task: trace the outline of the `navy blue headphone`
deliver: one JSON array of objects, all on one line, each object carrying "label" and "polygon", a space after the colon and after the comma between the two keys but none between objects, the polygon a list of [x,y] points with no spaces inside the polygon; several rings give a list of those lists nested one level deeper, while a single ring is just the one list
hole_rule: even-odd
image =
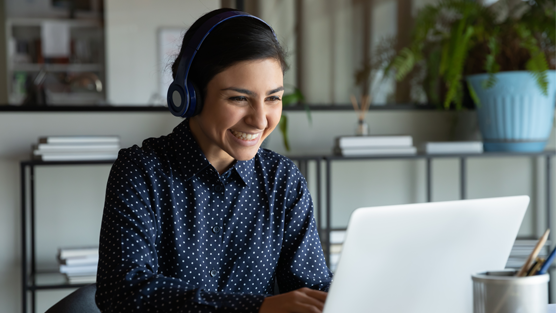
[{"label": "navy blue headphone", "polygon": [[201,92],[195,84],[188,80],[189,71],[194,58],[204,40],[217,25],[229,19],[242,16],[254,18],[261,21],[271,29],[275,37],[276,36],[272,28],[265,22],[259,18],[241,11],[228,11],[216,15],[201,25],[195,33],[185,48],[182,54],[174,81],[170,84],[167,94],[167,101],[169,109],[174,116],[191,117],[200,113],[202,109],[203,103],[201,96]]}]

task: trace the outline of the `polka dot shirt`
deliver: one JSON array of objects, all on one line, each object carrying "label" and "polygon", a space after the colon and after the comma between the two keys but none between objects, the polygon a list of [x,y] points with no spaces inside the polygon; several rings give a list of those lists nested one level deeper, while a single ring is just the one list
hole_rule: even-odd
[{"label": "polka dot shirt", "polygon": [[326,266],[313,215],[313,205],[305,180],[291,160],[266,149],[260,149],[252,160],[236,162],[221,176],[207,160],[192,135],[187,120],[183,120],[170,135],[144,140],[142,147],[135,146],[121,151],[111,170],[108,182],[100,238],[100,257],[97,278],[96,303],[102,312],[258,312],[264,298],[274,293],[275,280],[281,293],[305,287],[327,291],[333,276]]}]

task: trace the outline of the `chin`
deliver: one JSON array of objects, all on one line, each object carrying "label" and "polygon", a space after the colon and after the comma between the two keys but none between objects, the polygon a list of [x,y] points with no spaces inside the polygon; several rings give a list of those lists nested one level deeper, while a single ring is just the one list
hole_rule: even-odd
[{"label": "chin", "polygon": [[249,151],[236,151],[236,153],[231,154],[234,158],[235,159],[239,161],[245,161],[250,160],[254,158],[258,151],[259,146],[250,148]]}]

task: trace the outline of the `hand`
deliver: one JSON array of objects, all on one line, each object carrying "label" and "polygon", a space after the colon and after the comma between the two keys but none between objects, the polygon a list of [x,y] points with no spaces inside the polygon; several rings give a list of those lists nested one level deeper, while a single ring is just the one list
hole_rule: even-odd
[{"label": "hand", "polygon": [[260,308],[259,313],[321,313],[324,307],[324,304],[327,296],[327,292],[320,291],[307,288],[302,288],[290,292],[265,298]]}]

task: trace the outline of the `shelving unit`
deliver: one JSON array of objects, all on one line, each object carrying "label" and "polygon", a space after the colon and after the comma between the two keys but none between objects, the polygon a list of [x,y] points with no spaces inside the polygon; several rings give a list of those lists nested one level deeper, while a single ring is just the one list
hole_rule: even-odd
[{"label": "shelving unit", "polygon": [[[460,182],[460,198],[464,200],[467,196],[466,186],[467,182],[467,160],[473,158],[529,157],[545,158],[545,171],[546,207],[550,208],[552,204],[551,160],[556,156],[556,151],[551,150],[538,153],[494,153],[472,154],[436,155],[386,156],[348,157],[336,156],[291,156],[290,159],[297,163],[302,174],[307,178],[309,177],[309,162],[316,162],[316,179],[315,210],[317,214],[317,225],[328,262],[330,261],[330,237],[332,213],[331,201],[332,193],[332,179],[331,168],[333,163],[358,160],[424,160],[426,164],[426,201],[432,201],[432,164],[435,159],[455,158],[459,160]],[[83,286],[83,284],[68,284],[62,274],[56,273],[43,273],[37,272],[36,255],[36,246],[35,185],[35,168],[42,166],[66,165],[71,166],[94,165],[111,165],[113,161],[82,161],[60,162],[24,161],[20,163],[21,187],[21,230],[22,244],[21,249],[22,309],[24,313],[28,311],[28,302],[30,298],[31,312],[35,313],[36,301],[36,292],[42,290],[75,288]],[[324,179],[326,196],[323,207],[321,204],[322,194],[321,186]],[[547,209],[547,227],[551,229],[551,211]],[[325,163],[324,177],[321,172],[321,161]]]},{"label": "shelving unit", "polygon": [[366,160],[370,161],[377,160],[424,160],[426,163],[426,198],[427,202],[432,201],[432,161],[435,159],[459,159],[460,187],[460,199],[467,199],[467,160],[473,158],[492,158],[515,157],[541,157],[545,159],[545,194],[546,209],[547,228],[551,229],[551,214],[550,209],[552,206],[552,196],[551,161],[556,155],[556,150],[548,150],[537,153],[509,153],[489,152],[478,154],[443,154],[433,155],[429,154],[403,155],[360,156],[356,157],[330,156],[324,156],[325,166],[326,202],[325,206],[326,224],[323,231],[327,234],[323,245],[326,251],[330,251],[330,245],[329,234],[332,229],[331,225],[332,213],[331,200],[332,192],[332,178],[331,169],[332,163],[337,162],[359,160]]},{"label": "shelving unit", "polygon": [[[88,284],[69,284],[63,275],[57,272],[38,272],[36,261],[36,232],[37,224],[36,217],[35,186],[36,182],[35,177],[35,171],[36,167],[50,166],[73,166],[96,165],[110,165],[114,161],[81,161],[47,162],[33,160],[35,161],[24,161],[20,163],[21,189],[21,236],[22,240],[21,251],[21,269],[22,291],[22,312],[27,313],[30,306],[31,312],[36,312],[36,295],[37,291],[46,290],[79,288]],[[304,175],[308,176],[308,162],[313,161],[317,162],[317,179],[320,180],[320,166],[321,156],[301,156],[289,158],[296,162]],[[321,207],[317,203],[315,210],[321,211]],[[320,199],[320,186],[317,192]],[[323,225],[319,221],[318,226]]]},{"label": "shelving unit", "polygon": [[[359,160],[365,160],[369,161],[378,160],[424,160],[426,165],[426,202],[432,202],[432,161],[436,159],[446,159],[450,158],[459,160],[460,196],[462,200],[467,198],[467,160],[474,158],[498,158],[513,157],[544,158],[545,162],[545,184],[546,227],[552,230],[552,216],[550,208],[552,207],[552,194],[551,161],[556,155],[556,150],[549,150],[538,153],[500,153],[489,152],[478,154],[446,154],[432,155],[428,154],[406,155],[395,155],[349,157],[337,156],[324,156],[325,166],[326,201],[325,206],[326,222],[323,231],[326,235],[322,241],[323,246],[328,265],[330,266],[331,253],[331,244],[330,237],[331,231],[340,229],[333,229],[331,224],[333,207],[331,199],[332,195],[332,174],[331,167],[334,162],[341,162]],[[554,240],[550,240],[547,244],[550,250],[554,248]],[[517,240],[538,240],[538,238],[517,238]],[[552,296],[549,292],[549,300]],[[551,232],[551,238],[554,238]]]},{"label": "shelving unit", "polygon": [[31,312],[36,312],[36,292],[40,290],[63,289],[78,288],[87,284],[69,284],[61,273],[53,272],[38,272],[36,261],[36,231],[35,192],[35,168],[45,166],[56,166],[63,165],[71,166],[94,165],[110,165],[114,161],[82,161],[60,162],[26,161],[20,162],[21,190],[21,268],[22,290],[22,312],[26,313],[28,310],[29,293],[30,295],[30,304]]},{"label": "shelving unit", "polygon": [[[30,87],[39,75],[52,75],[49,81],[45,82],[45,87],[55,85],[53,90],[46,90],[45,102],[50,105],[93,105],[105,102],[105,95],[104,88],[96,89],[87,93],[82,90],[76,90],[67,82],[53,83],[55,76],[65,75],[66,78],[73,79],[73,84],[91,77],[96,77],[95,87],[104,85],[105,80],[104,59],[104,27],[101,19],[24,18],[7,18],[6,23],[7,54],[8,59],[6,80],[8,93],[8,103],[12,105],[21,105],[28,93]],[[72,43],[72,53],[68,59],[68,63],[53,63],[43,59],[41,53],[41,28],[43,24],[49,22],[63,22],[70,28],[70,39]],[[55,89],[61,89],[63,84],[67,84],[66,88],[62,91]],[[77,46],[78,42],[83,45],[80,50]],[[19,48],[27,51],[18,53]],[[17,47],[21,42],[24,47]]]}]

